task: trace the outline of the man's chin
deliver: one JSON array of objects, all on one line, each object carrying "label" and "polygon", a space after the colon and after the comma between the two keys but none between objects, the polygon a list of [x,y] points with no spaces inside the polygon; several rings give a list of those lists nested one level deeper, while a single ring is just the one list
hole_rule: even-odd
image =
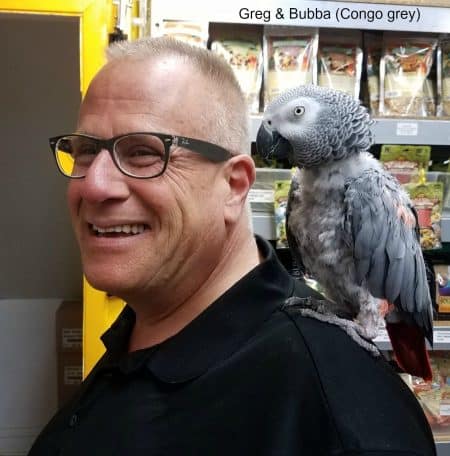
[{"label": "man's chin", "polygon": [[85,277],[90,286],[97,290],[105,292],[109,295],[121,298],[126,295],[126,287],[121,286],[117,285],[123,281],[113,277],[112,278],[111,274],[101,274],[84,271]]}]

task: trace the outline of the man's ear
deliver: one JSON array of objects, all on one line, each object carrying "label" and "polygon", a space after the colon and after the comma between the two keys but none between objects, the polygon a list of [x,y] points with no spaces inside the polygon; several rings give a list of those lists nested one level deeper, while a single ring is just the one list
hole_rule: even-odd
[{"label": "man's ear", "polygon": [[228,223],[232,223],[237,221],[244,206],[245,201],[250,188],[253,184],[255,180],[256,174],[254,160],[248,155],[242,154],[233,157],[227,161],[225,170],[229,191],[225,201],[224,213],[225,221]]}]

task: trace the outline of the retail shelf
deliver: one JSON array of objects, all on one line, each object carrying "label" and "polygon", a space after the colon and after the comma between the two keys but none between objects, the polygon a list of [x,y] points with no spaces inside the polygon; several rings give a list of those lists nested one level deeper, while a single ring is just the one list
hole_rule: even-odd
[{"label": "retail shelf", "polygon": [[[443,145],[450,144],[450,120],[436,119],[438,118],[428,119],[390,118],[375,118],[372,129],[376,144],[413,144],[436,145]],[[251,120],[250,134],[253,142],[256,140],[256,135],[261,123],[262,115],[252,115]]]},{"label": "retail shelf", "polygon": [[253,228],[255,233],[258,234],[266,239],[271,240],[276,240],[275,223],[274,216],[269,214],[261,213],[257,213],[253,212]]},{"label": "retail shelf", "polygon": [[443,145],[450,144],[450,120],[435,119],[404,119],[376,118],[373,127],[374,136],[376,144],[414,144],[437,145]]},{"label": "retail shelf", "polygon": [[[265,213],[253,212],[253,224],[255,233],[256,233],[270,240],[276,240],[275,226],[275,222],[274,215],[269,213]],[[441,236],[442,242],[446,243],[450,243],[450,212],[444,212],[443,217],[441,221]]]},{"label": "retail shelf", "polygon": [[449,456],[450,454],[450,442],[436,442],[437,450],[437,456]]},{"label": "retail shelf", "polygon": [[[441,326],[438,321],[435,325],[433,335],[434,342],[432,350],[450,350],[450,326]],[[374,341],[380,350],[390,350],[391,348],[390,342],[386,330],[381,330],[378,336]],[[432,347],[427,347],[430,349]]]},{"label": "retail shelf", "polygon": [[442,215],[441,224],[441,238],[442,242],[446,243],[450,243],[450,212],[448,211],[444,211]]},{"label": "retail shelf", "polygon": [[343,1],[295,0],[251,0],[244,3],[240,0],[231,0],[214,4],[214,8],[204,8],[203,0],[193,0],[189,2],[182,0],[173,0],[169,3],[165,0],[152,0],[152,15],[151,34],[157,36],[160,22],[165,19],[172,19],[212,22],[271,25],[283,25],[334,28],[368,29],[443,33],[448,32],[450,20],[450,9],[445,7],[435,7],[398,5],[374,3],[356,3]]}]

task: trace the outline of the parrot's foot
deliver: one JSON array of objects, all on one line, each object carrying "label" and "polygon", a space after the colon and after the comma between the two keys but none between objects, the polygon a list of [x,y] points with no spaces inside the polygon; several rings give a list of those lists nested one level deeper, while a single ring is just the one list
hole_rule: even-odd
[{"label": "parrot's foot", "polygon": [[374,356],[380,356],[380,351],[374,344],[365,339],[366,335],[366,329],[357,322],[345,318],[341,318],[328,310],[328,301],[311,298],[302,298],[294,297],[286,300],[286,305],[295,305],[299,313],[304,316],[317,319],[317,320],[338,326],[346,332],[351,339]]}]

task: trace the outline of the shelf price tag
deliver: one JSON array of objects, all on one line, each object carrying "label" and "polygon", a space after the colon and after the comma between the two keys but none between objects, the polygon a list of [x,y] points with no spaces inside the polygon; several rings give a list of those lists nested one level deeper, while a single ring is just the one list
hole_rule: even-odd
[{"label": "shelf price tag", "polygon": [[274,203],[274,190],[264,189],[250,189],[248,196],[248,200],[252,203]]},{"label": "shelf price tag", "polygon": [[433,340],[435,344],[442,343],[450,343],[450,331],[442,330],[435,329],[433,335]]},{"label": "shelf price tag", "polygon": [[416,122],[398,122],[397,124],[396,131],[396,135],[399,136],[417,136],[418,134],[418,123]]},{"label": "shelf price tag", "polygon": [[378,335],[374,340],[375,343],[385,342],[390,343],[390,340],[387,331],[384,329],[380,329]]}]

